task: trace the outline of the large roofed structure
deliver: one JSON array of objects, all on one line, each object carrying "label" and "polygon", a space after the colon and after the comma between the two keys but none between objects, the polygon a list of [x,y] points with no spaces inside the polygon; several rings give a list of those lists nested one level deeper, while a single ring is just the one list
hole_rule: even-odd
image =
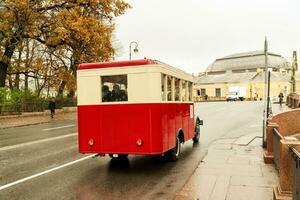
[{"label": "large roofed structure", "polygon": [[[216,59],[206,70],[206,72],[211,73],[223,72],[228,71],[239,71],[244,70],[255,71],[258,69],[263,69],[265,66],[265,58],[264,51],[251,51],[253,52],[249,52],[234,54],[220,58]],[[290,69],[290,65],[285,58],[280,55],[272,53],[268,53],[268,64],[270,68],[278,69],[284,69],[288,70]]]},{"label": "large roofed structure", "polygon": [[[197,77],[194,77],[195,87],[195,97],[196,101],[205,100],[205,97],[210,98],[213,100],[226,100],[229,93],[233,91],[237,93],[242,93],[246,99],[255,100],[263,99],[265,92],[265,79],[267,71],[270,71],[270,94],[273,100],[277,98],[281,92],[285,96],[291,91],[292,69],[291,65],[285,58],[278,54],[272,53],[268,53],[268,70],[265,70],[265,56],[264,51],[254,51],[235,54],[216,59],[212,64],[208,66],[205,72],[201,72]],[[295,70],[296,89],[300,92],[300,75],[297,68]]]}]

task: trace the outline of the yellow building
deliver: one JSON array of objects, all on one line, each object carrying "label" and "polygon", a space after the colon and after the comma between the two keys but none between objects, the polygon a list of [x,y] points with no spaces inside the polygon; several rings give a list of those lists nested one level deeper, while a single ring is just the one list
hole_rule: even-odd
[{"label": "yellow building", "polygon": [[[252,52],[240,53],[231,55],[217,59],[207,68],[205,72],[201,73],[195,78],[194,95],[196,101],[203,100],[205,95],[208,95],[209,99],[225,100],[228,95],[234,88],[238,88],[243,91],[245,99],[259,100],[263,98],[265,85],[265,57],[263,51],[254,51]],[[273,100],[277,99],[279,93],[283,93],[285,96],[290,93],[291,82],[291,68],[287,60],[280,55],[272,53],[268,53],[268,66],[270,73],[270,95]],[[297,72],[297,87],[296,85],[297,92],[300,92],[300,74]]]}]

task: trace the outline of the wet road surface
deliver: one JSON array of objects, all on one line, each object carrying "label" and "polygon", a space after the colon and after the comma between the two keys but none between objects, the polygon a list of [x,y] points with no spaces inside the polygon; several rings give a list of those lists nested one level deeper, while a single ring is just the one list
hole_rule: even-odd
[{"label": "wet road surface", "polygon": [[205,155],[209,144],[214,140],[224,137],[237,137],[245,134],[239,130],[241,126],[255,127],[262,119],[263,104],[259,102],[220,102],[218,103],[200,103],[196,105],[196,112],[204,122],[201,132],[200,144],[195,145],[190,141],[183,145],[182,152],[177,162],[169,162],[149,156],[138,156],[130,155],[127,160],[120,161],[112,160],[108,157],[100,157],[92,158],[78,153],[77,146],[77,128],[76,121],[68,120],[23,127],[4,129],[0,129],[0,199],[109,199],[173,199],[175,195],[183,186]]}]

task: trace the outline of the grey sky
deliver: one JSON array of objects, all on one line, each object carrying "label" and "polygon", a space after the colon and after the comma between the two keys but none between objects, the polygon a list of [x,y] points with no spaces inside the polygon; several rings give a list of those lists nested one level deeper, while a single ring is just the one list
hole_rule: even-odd
[{"label": "grey sky", "polygon": [[263,48],[265,34],[268,38],[270,52],[281,54],[290,61],[293,50],[297,50],[299,59],[300,59],[300,0],[183,0],[124,0],[131,4],[133,8],[127,11],[126,15],[119,17],[116,21],[116,36],[122,47],[116,60],[124,60],[128,59],[129,45],[130,41],[137,41],[139,44],[139,53],[133,55],[133,59],[146,57],[160,60],[173,66],[184,70],[188,72],[198,72],[202,71],[217,58],[231,54],[245,51],[262,50]]}]

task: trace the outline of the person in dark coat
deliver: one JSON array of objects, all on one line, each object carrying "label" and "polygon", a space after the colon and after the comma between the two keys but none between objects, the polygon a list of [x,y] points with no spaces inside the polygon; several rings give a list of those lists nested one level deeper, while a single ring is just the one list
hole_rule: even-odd
[{"label": "person in dark coat", "polygon": [[56,106],[54,99],[52,99],[49,103],[48,107],[51,113],[51,118],[55,118],[54,117]]},{"label": "person in dark coat", "polygon": [[279,101],[280,106],[282,106],[282,104],[284,96],[282,92],[278,95]]}]

